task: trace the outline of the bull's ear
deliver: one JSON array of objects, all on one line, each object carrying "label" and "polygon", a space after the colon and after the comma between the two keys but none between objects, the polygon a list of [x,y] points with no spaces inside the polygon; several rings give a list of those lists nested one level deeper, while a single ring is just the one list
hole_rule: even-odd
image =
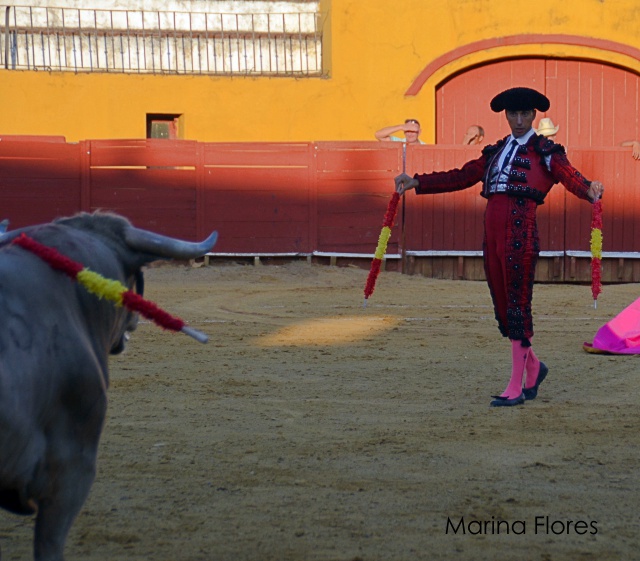
[{"label": "bull's ear", "polygon": [[202,256],[212,249],[216,242],[218,235],[215,231],[207,238],[200,242],[190,242],[157,234],[146,230],[130,227],[125,230],[125,240],[129,248],[139,252],[145,253],[158,258],[166,257],[165,258],[185,260]]}]

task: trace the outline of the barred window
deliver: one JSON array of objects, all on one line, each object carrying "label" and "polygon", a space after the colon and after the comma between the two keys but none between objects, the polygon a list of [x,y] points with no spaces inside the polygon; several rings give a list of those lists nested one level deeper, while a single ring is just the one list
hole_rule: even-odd
[{"label": "barred window", "polygon": [[322,21],[319,12],[275,13],[220,13],[62,8],[23,6],[6,7],[5,22],[0,35],[0,51],[5,69],[83,72],[104,72],[170,74],[194,74],[272,76],[318,76],[322,74]]}]

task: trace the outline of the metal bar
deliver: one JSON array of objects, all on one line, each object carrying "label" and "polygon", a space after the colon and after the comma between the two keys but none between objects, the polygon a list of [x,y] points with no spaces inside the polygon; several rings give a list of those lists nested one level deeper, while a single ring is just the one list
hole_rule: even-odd
[{"label": "metal bar", "polygon": [[163,71],[162,56],[162,46],[161,25],[160,12],[158,12],[158,26],[159,48],[159,57],[160,69],[161,73]]},{"label": "metal bar", "polygon": [[258,73],[262,73],[264,69],[264,60],[263,53],[262,38],[260,35],[258,38],[258,42],[259,64],[259,69],[257,69]]},{"label": "metal bar", "polygon": [[[287,59],[292,57],[291,52],[287,58],[287,42],[288,42],[286,34],[286,15],[282,13],[283,27],[283,55],[285,67],[285,74],[287,74]],[[289,71],[290,73],[292,69],[290,67]]]},{"label": "metal bar", "polygon": [[109,10],[111,23],[110,35],[111,37],[111,57],[112,67],[115,71],[117,69],[116,62],[116,50],[115,39],[113,19],[113,10]]},{"label": "metal bar", "polygon": [[153,39],[153,36],[151,36],[150,40],[151,44],[151,48],[152,54],[151,52],[152,60],[152,65],[154,75],[155,73],[155,51]]},{"label": "metal bar", "polygon": [[75,41],[75,33],[72,32],[71,35],[72,45],[72,49],[74,65],[74,69],[76,73],[78,72],[77,57]]},{"label": "metal bar", "polygon": [[[305,33],[289,32],[285,33],[273,31],[267,32],[260,32],[248,30],[238,32],[237,37],[248,40],[253,37],[267,39],[283,38],[288,39],[294,36],[313,38],[313,33]],[[26,33],[37,34],[44,31],[44,35],[48,34],[52,36],[56,35],[60,35],[71,30],[79,31],[77,27],[71,27],[67,24],[65,29],[60,26],[49,26],[47,29],[37,25],[27,26],[22,25],[14,26],[16,31],[20,33]],[[182,37],[199,36],[203,39],[211,36],[203,31],[194,30],[193,32],[169,29],[171,30],[162,30],[164,35]],[[157,36],[155,28],[147,28],[138,30],[132,30],[129,32],[142,37]],[[124,29],[112,29],[108,28],[99,28],[98,30],[113,34],[124,32]]]},{"label": "metal bar", "polygon": [[109,67],[108,43],[107,34],[105,33],[103,37],[104,39],[104,45],[105,65],[105,69],[108,73]]},{"label": "metal bar", "polygon": [[200,74],[202,74],[202,47],[200,39],[200,36],[197,36],[198,61],[199,73]]},{"label": "metal bar", "polygon": [[98,69],[100,68],[99,55],[99,34],[97,18],[97,13],[98,12],[94,11],[94,32],[95,50],[96,64],[96,68]]},{"label": "metal bar", "polygon": [[81,14],[79,9],[78,11],[78,22],[79,34],[80,50],[80,54],[81,68],[85,69],[84,68],[84,50],[82,44],[82,35],[83,37],[82,28]]},{"label": "metal bar", "polygon": [[217,61],[216,42],[216,35],[214,32],[213,39],[213,46],[214,66],[214,72],[217,73]]},{"label": "metal bar", "polygon": [[[35,63],[36,59],[35,52],[35,36],[32,36],[32,42],[31,40],[32,48],[32,55],[34,70],[36,65]],[[30,16],[30,21],[33,26],[33,11],[32,7],[29,8]],[[27,49],[27,54],[28,52],[28,47]]]},{"label": "metal bar", "polygon": [[[302,29],[301,14],[298,14],[299,39],[298,40],[300,48],[300,71],[304,74],[308,74],[308,70],[309,66],[308,61],[308,55],[306,39],[306,34],[303,40]],[[305,64],[303,61],[303,44],[305,45],[304,52],[306,59],[306,66],[307,72],[304,72]]]},{"label": "metal bar", "polygon": [[317,63],[320,59],[318,52],[318,48],[319,42],[317,34],[318,26],[318,21],[319,15],[314,16],[314,38],[315,60],[315,68],[316,72],[322,72],[322,65]]},{"label": "metal bar", "polygon": [[[271,37],[271,16],[269,13],[267,16],[267,33],[269,49],[269,72],[271,72],[272,68],[272,61],[271,44],[272,46]],[[277,59],[277,53],[276,55],[276,61]]]},{"label": "metal bar", "polygon": [[[139,38],[138,34],[135,35],[136,51],[136,65],[138,72],[139,74],[140,72],[140,53],[139,42]],[[144,21],[142,21],[142,25],[144,25]]]},{"label": "metal bar", "polygon": [[229,72],[233,74],[233,51],[232,44],[231,31],[228,36],[228,41],[229,61]]},{"label": "metal bar", "polygon": [[253,62],[253,66],[252,71],[254,74],[256,71],[256,54],[255,27],[254,14],[251,14],[251,42],[253,54],[252,58]]},{"label": "metal bar", "polygon": [[[13,69],[16,69],[20,64],[19,56],[18,54],[21,49],[20,44],[20,34],[17,30],[15,25],[13,32],[15,35],[15,46],[16,50],[15,65]],[[25,34],[24,48],[24,52],[27,63],[27,68],[29,63],[29,39]],[[14,22],[16,21],[15,10],[14,6]]]},{"label": "metal bar", "polygon": [[187,73],[187,69],[186,64],[187,64],[186,51],[185,38],[185,34],[181,34],[182,60],[183,58],[183,70],[185,74]]},{"label": "metal bar", "polygon": [[220,14],[220,41],[222,52],[221,58],[222,64],[222,72],[224,72],[226,67],[225,45],[224,34],[224,23],[222,14]]},{"label": "metal bar", "polygon": [[[181,44],[182,49],[183,69],[184,73],[188,72],[187,71],[186,64],[185,39],[185,34],[181,34],[181,40],[182,46]],[[178,63],[177,50],[176,53],[176,68],[178,71]],[[175,34],[175,29],[174,32]]]},{"label": "metal bar", "polygon": [[[45,61],[46,59],[44,52],[44,35],[40,32],[40,49],[42,52],[42,60]],[[56,37],[56,42],[58,46],[57,50],[58,52],[58,70],[62,71],[62,67],[60,65],[60,37]],[[33,64],[33,69],[37,68],[35,58]],[[51,42],[47,39],[47,43],[51,46]],[[48,50],[51,52],[51,49]],[[53,67],[53,63],[51,66]],[[51,57],[48,58],[51,59]],[[44,61],[43,64],[44,66]]]},{"label": "metal bar", "polygon": [[[126,11],[127,32],[127,58],[129,62],[129,66],[128,67],[130,71],[131,69],[131,37],[129,25],[129,10]],[[123,71],[124,73],[124,68]]]},{"label": "metal bar", "polygon": [[[146,40],[142,42],[142,57],[144,61],[144,69],[147,70],[147,42]],[[145,38],[144,31],[144,13],[141,9],[140,13],[140,17],[142,17],[142,37]],[[154,66],[153,55],[153,42],[151,45],[151,65]],[[140,64],[138,61],[138,69],[140,68]]]},{"label": "metal bar", "polygon": [[[209,46],[208,33],[208,14],[205,14],[205,35],[206,57],[207,71],[210,71],[211,65],[210,67],[209,55],[209,51],[208,44]],[[214,54],[215,52],[215,35],[214,37]]]},{"label": "metal bar", "polygon": [[19,58],[20,46],[20,36],[14,29],[11,33],[11,69],[15,70],[20,64]]},{"label": "metal bar", "polygon": [[11,38],[10,42],[11,64],[11,68],[14,69],[16,68],[18,59],[18,38],[17,34],[15,30],[10,32]]},{"label": "metal bar", "polygon": [[[63,34],[62,32],[63,42],[64,64],[65,67],[68,67],[67,50],[66,38],[67,38],[65,23],[65,15],[64,8],[61,8],[62,22]],[[75,41],[73,41],[73,48],[75,45]],[[77,65],[75,69],[77,73]],[[75,57],[75,52],[74,55]]]},{"label": "metal bar", "polygon": [[[89,53],[89,60],[90,70],[93,71],[93,61],[92,42],[93,32],[88,31],[87,34],[87,41]],[[95,10],[94,13],[94,29],[96,28],[95,15]]]},{"label": "metal bar", "polygon": [[236,48],[237,68],[239,74],[242,70],[242,65],[241,44],[240,31],[239,26],[240,28],[240,23],[238,14],[235,15],[236,25],[236,31],[235,44]]},{"label": "metal bar", "polygon": [[[192,15],[190,12],[189,17],[189,22],[190,44],[191,55],[192,67],[192,73],[195,73],[195,61],[193,55],[193,32]],[[198,36],[197,46],[198,44],[198,65],[201,74],[201,61],[200,42]]]},{"label": "metal bar", "polygon": [[176,73],[179,72],[179,64],[178,49],[177,45],[176,26],[176,13],[174,10],[173,15],[173,30],[174,40],[175,64],[175,69]]},{"label": "metal bar", "polygon": [[171,69],[171,59],[170,40],[170,36],[168,35],[166,36],[167,52],[167,65],[168,67],[167,69],[170,73]]},{"label": "metal bar", "polygon": [[[118,38],[120,41],[120,67],[122,68],[122,72],[124,72],[124,34],[122,31],[118,31]],[[115,29],[113,29],[114,38],[115,36]]]},{"label": "metal bar", "polygon": [[[293,73],[294,71],[294,64],[293,60],[294,60],[293,46],[292,35],[289,35],[288,39],[289,47],[290,68],[290,72]],[[283,18],[286,27],[286,25],[286,15],[283,14]],[[286,35],[286,28],[285,26],[285,33]]]},{"label": "metal bar", "polygon": [[[5,15],[5,55],[4,60],[5,58],[5,69],[9,69],[9,33],[10,15],[10,11],[11,7],[7,6],[6,8]],[[14,10],[15,13],[15,7]]]},{"label": "metal bar", "polygon": [[121,58],[121,62],[122,72],[126,71],[125,70],[125,62],[124,51],[123,36],[122,32],[119,33],[120,46]]},{"label": "metal bar", "polygon": [[[276,58],[276,74],[280,74],[280,63],[278,55],[278,39],[276,36],[274,46],[275,46]],[[287,59],[288,58],[284,57],[284,66],[285,72],[286,74],[287,66]],[[284,47],[284,42],[283,45]]]},{"label": "metal bar", "polygon": [[246,39],[248,35],[244,34],[243,35],[243,47],[245,66],[245,74],[248,74],[249,70],[249,65],[247,51],[248,53],[247,43]]}]

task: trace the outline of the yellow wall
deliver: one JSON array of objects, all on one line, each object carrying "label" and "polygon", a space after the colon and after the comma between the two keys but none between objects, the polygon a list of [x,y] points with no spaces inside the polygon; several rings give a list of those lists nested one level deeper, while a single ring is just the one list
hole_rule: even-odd
[{"label": "yellow wall", "polygon": [[4,111],[0,135],[18,134],[64,135],[68,141],[105,138],[144,138],[146,113],[183,114],[184,138],[203,141],[257,141],[372,140],[375,129],[401,122],[409,116],[422,120],[424,140],[433,141],[436,85],[450,74],[480,62],[515,55],[538,54],[609,61],[640,73],[640,61],[630,56],[567,45],[523,45],[515,47],[498,47],[463,57],[444,66],[424,84],[417,96],[405,96],[405,92],[431,61],[455,49],[480,40],[524,34],[555,34],[583,36],[614,42],[640,49],[640,3],[636,0],[541,0],[518,9],[512,0],[388,0],[322,0],[330,39],[325,46],[327,75],[323,78],[261,78],[182,76],[155,76],[55,73],[0,70],[0,103]]}]

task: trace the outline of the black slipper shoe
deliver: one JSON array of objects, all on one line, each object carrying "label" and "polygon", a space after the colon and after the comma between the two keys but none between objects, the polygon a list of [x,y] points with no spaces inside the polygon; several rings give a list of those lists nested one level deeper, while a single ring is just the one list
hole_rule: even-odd
[{"label": "black slipper shoe", "polygon": [[525,403],[525,396],[523,392],[521,395],[515,398],[511,398],[499,396],[492,396],[494,399],[490,404],[491,407],[509,407],[519,405]]},{"label": "black slipper shoe", "polygon": [[537,397],[538,389],[541,383],[543,382],[547,375],[549,370],[547,366],[542,362],[540,362],[540,367],[538,375],[535,383],[533,387],[529,388],[524,388],[523,393],[526,400],[532,400]]}]

